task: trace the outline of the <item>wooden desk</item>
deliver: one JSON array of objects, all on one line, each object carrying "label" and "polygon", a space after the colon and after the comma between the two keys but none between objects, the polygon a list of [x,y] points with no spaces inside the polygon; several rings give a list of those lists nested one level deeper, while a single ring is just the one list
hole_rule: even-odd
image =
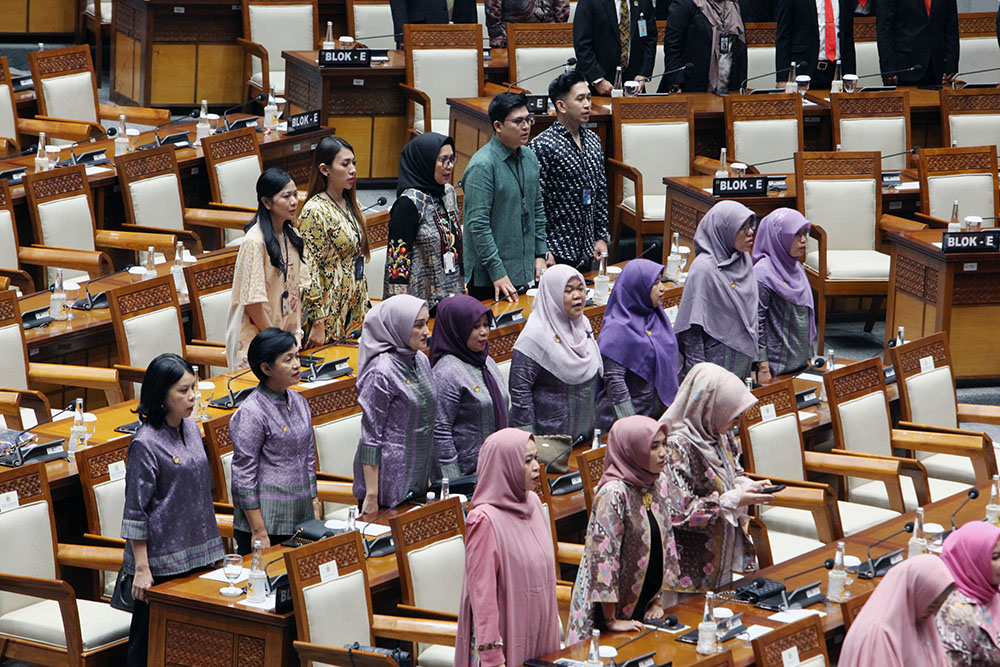
[{"label": "wooden desk", "polygon": [[[399,153],[408,140],[406,121],[406,99],[398,85],[405,82],[405,51],[389,50],[389,62],[368,68],[337,67],[321,69],[317,63],[317,51],[286,51],[281,54],[285,61],[286,79],[285,96],[289,102],[291,113],[320,109],[324,123],[337,128],[338,134],[354,146],[359,178],[394,179],[398,172]],[[484,73],[487,81],[502,81],[507,79],[507,51],[494,49],[490,60],[485,61]]]},{"label": "wooden desk", "polygon": [[76,0],[3,0],[0,15],[0,35],[7,41],[31,42],[38,37],[73,39],[78,13],[81,8]]},{"label": "wooden desk", "polygon": [[886,322],[886,332],[895,332],[899,326],[905,326],[908,339],[915,339],[939,331],[947,332],[952,353],[953,373],[957,379],[980,379],[1000,377],[1000,369],[995,332],[1000,325],[1000,253],[945,254],[932,243],[941,243],[942,230],[892,232],[892,268],[889,285]]}]

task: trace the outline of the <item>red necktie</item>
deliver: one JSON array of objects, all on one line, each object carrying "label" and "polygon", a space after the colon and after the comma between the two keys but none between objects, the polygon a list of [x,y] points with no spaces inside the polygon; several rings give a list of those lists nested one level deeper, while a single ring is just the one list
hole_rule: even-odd
[{"label": "red necktie", "polygon": [[925,0],[925,5],[928,16],[930,15],[930,11],[931,5],[932,0]]},{"label": "red necktie", "polygon": [[[837,60],[836,52],[836,25],[834,19],[832,0],[825,0],[825,56],[826,60],[831,61]],[[929,0],[924,1],[929,2]]]}]

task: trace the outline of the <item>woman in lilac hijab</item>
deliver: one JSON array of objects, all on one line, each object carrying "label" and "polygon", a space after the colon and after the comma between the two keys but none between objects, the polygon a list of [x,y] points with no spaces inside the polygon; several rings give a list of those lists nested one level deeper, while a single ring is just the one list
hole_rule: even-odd
[{"label": "woman in lilac hijab", "polygon": [[813,295],[804,269],[799,259],[805,251],[806,241],[811,224],[799,211],[787,208],[778,208],[761,221],[753,246],[752,255],[759,293],[758,320],[759,344],[765,355],[758,365],[758,382],[765,382],[776,376],[798,371],[806,366],[814,351],[816,332]]}]

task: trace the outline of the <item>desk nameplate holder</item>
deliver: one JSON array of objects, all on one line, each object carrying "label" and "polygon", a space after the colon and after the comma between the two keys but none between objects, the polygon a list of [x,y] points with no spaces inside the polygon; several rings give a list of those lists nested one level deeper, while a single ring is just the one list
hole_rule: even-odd
[{"label": "desk nameplate holder", "polygon": [[290,136],[319,129],[321,125],[320,118],[320,110],[316,110],[308,111],[290,116],[288,120],[287,130],[286,134]]},{"label": "desk nameplate holder", "polygon": [[321,68],[340,67],[371,68],[372,64],[372,49],[366,49],[356,48],[354,49],[323,49],[319,50],[317,60],[318,64]]},{"label": "desk nameplate holder", "polygon": [[732,197],[767,196],[768,188],[768,176],[746,176],[744,177],[714,178],[712,188],[714,197]]},{"label": "desk nameplate holder", "polygon": [[1000,230],[984,230],[975,232],[944,232],[942,236],[942,252],[946,254],[957,253],[967,253],[1000,252]]}]

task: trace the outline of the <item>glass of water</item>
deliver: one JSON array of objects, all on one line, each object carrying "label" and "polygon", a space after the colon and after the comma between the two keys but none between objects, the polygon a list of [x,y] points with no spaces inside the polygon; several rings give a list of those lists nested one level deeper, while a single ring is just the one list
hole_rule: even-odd
[{"label": "glass of water", "polygon": [[856,74],[846,74],[843,76],[844,92],[847,93],[854,93],[856,90],[859,78]]},{"label": "glass of water", "polygon": [[243,557],[238,554],[226,554],[223,560],[223,574],[229,582],[229,586],[221,588],[220,592],[223,596],[230,597],[236,597],[242,594],[243,591],[235,586],[235,582],[239,580],[243,572]]},{"label": "glass of water", "polygon": [[796,81],[799,94],[804,98],[809,89],[811,81],[811,77],[807,75],[800,75],[796,77]]}]

